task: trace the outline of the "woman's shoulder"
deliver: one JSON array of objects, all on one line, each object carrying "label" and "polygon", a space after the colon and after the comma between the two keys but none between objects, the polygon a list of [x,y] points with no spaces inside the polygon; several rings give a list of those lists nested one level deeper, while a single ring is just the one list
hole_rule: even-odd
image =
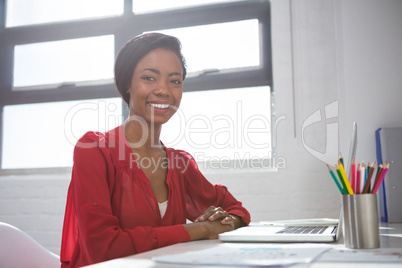
[{"label": "woman's shoulder", "polygon": [[184,150],[171,148],[165,147],[166,151],[171,155],[182,158],[191,159],[193,160],[194,159],[192,155],[186,151]]},{"label": "woman's shoulder", "polygon": [[191,154],[184,150],[175,149],[171,148],[166,148],[167,152],[169,155],[169,164],[170,168],[174,167],[176,170],[180,170],[182,172],[180,173],[194,172],[198,171],[198,166],[194,158]]},{"label": "woman's shoulder", "polygon": [[111,140],[115,141],[115,134],[117,130],[118,132],[119,127],[104,132],[98,131],[88,131],[83,135],[79,138],[76,144],[76,147],[81,148],[85,148],[104,147],[108,147],[109,144]]}]

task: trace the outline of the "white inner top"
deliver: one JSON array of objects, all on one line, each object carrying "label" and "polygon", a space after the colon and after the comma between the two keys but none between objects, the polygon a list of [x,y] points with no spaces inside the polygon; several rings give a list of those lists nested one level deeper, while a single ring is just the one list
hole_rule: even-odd
[{"label": "white inner top", "polygon": [[161,216],[163,218],[166,212],[168,201],[168,200],[162,203],[158,203]]}]

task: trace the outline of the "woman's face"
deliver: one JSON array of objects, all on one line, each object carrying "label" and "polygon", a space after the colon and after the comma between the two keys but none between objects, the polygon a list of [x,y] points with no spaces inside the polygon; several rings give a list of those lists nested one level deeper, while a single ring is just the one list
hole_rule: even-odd
[{"label": "woman's face", "polygon": [[151,51],[140,60],[134,70],[130,87],[127,92],[130,94],[130,116],[140,116],[147,122],[153,124],[162,124],[168,121],[174,114],[178,108],[182,97],[183,81],[183,70],[181,61],[174,52],[163,48],[159,48]]}]

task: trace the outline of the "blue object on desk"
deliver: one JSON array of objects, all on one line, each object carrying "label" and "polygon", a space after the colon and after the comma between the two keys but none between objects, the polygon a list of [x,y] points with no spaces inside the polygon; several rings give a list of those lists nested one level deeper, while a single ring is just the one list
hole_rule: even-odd
[{"label": "blue object on desk", "polygon": [[379,190],[379,201],[381,221],[386,222],[402,222],[402,182],[401,178],[402,170],[402,130],[401,126],[396,128],[381,128],[376,131],[376,151],[378,164],[381,164],[385,162],[390,163],[390,167]]}]

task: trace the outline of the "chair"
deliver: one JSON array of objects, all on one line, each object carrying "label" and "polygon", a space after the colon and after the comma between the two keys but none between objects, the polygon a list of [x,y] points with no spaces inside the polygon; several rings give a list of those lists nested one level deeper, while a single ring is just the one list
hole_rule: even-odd
[{"label": "chair", "polygon": [[0,222],[0,267],[36,267],[45,268],[60,267],[60,257],[52,253],[43,247],[27,234],[19,229],[9,224]]}]

